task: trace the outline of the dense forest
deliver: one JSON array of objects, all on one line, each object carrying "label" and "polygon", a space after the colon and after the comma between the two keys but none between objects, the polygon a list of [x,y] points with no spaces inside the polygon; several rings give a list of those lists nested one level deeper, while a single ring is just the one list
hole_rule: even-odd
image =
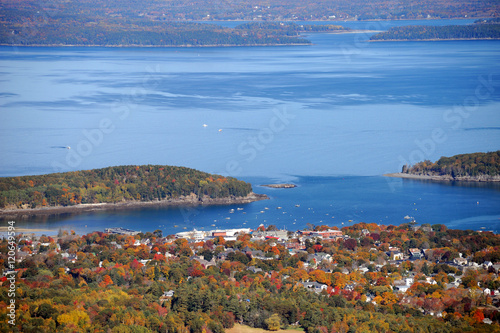
[{"label": "dense forest", "polygon": [[[129,236],[95,232],[80,236],[60,230],[58,237],[34,237],[18,234],[9,241],[5,238],[0,241],[0,265],[10,270],[0,281],[0,332],[25,332],[222,333],[237,323],[273,331],[292,327],[306,333],[355,332],[361,333],[392,332],[442,333],[449,332],[500,332],[499,287],[498,265],[485,264],[490,260],[500,260],[500,237],[492,233],[447,229],[444,225],[392,226],[362,223],[342,228],[345,238],[337,240],[310,238],[300,241],[295,232],[287,242],[255,239],[251,234],[240,234],[236,241],[227,241],[222,237],[197,241],[163,236],[160,230]],[[395,247],[425,249],[425,259],[391,261],[388,250]],[[9,325],[9,286],[15,284],[15,325]],[[16,243],[19,250],[14,270],[8,263],[7,253],[11,243]],[[394,289],[401,279],[410,278],[414,281],[405,292]],[[452,262],[462,254],[474,266],[460,266]],[[300,243],[303,249],[291,253],[286,247]],[[321,290],[310,289],[308,282],[322,286]]]},{"label": "dense forest", "polygon": [[412,166],[405,165],[402,169],[402,173],[421,175],[440,176],[451,176],[452,178],[469,177],[483,178],[499,176],[500,174],[500,151],[495,152],[481,153],[462,154],[449,157],[442,157],[434,163],[428,160],[420,162]]},{"label": "dense forest", "polygon": [[431,40],[454,39],[500,39],[500,24],[495,24],[491,23],[487,24],[476,24],[469,25],[432,26],[410,26],[392,27],[387,31],[376,34],[371,37],[370,40],[375,41],[408,40]]},{"label": "dense forest", "polygon": [[148,0],[137,2],[129,0],[115,0],[111,1],[97,0],[40,1],[30,0],[5,0],[0,3],[0,44],[19,45],[88,45],[111,46],[133,45],[142,46],[184,46],[229,45],[307,44],[307,41],[297,37],[297,32],[320,29],[313,26],[296,30],[294,36],[284,33],[289,27],[278,29],[274,28],[263,34],[261,29],[255,30],[253,25],[246,28],[235,29],[213,24],[202,24],[186,21],[206,21],[229,20],[256,21],[287,21],[391,19],[487,17],[496,17],[499,13],[499,2],[494,0],[479,1],[467,0],[435,1],[400,1],[395,5],[385,0],[376,0],[368,2],[361,0],[350,1],[342,0],[333,2],[325,0],[305,3],[297,0],[264,2],[232,1],[194,1],[180,0],[175,2]]},{"label": "dense forest", "polygon": [[0,208],[30,208],[73,205],[91,203],[114,203],[126,201],[149,201],[169,199],[194,194],[200,198],[206,196],[211,198],[244,197],[252,191],[251,185],[233,178],[214,175],[183,167],[148,165],[144,166],[120,166],[89,170],[33,176],[11,177],[0,178]]}]

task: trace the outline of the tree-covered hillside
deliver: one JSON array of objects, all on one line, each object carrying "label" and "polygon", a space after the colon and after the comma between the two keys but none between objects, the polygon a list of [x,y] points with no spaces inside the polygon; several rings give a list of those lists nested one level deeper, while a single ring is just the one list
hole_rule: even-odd
[{"label": "tree-covered hillside", "polygon": [[403,166],[402,172],[410,174],[425,175],[450,176],[454,178],[459,177],[492,177],[500,175],[500,150],[495,152],[481,153],[462,154],[449,157],[442,157],[434,163],[428,160],[416,164],[412,166]]},{"label": "tree-covered hillside", "polygon": [[113,203],[125,201],[148,201],[161,200],[194,194],[200,197],[207,196],[211,198],[240,197],[248,195],[252,190],[251,185],[233,178],[214,175],[188,168],[171,166],[147,165],[145,166],[119,166],[83,171],[50,174],[35,176],[10,177],[0,178],[0,208],[10,207],[27,208],[58,206],[65,206],[89,203]]},{"label": "tree-covered hillside", "polygon": [[[287,35],[285,29],[276,30],[264,34],[256,32],[250,29],[234,29],[212,24],[185,22],[156,22],[134,18],[120,19],[116,18],[98,19],[94,21],[90,18],[77,20],[57,18],[59,19],[50,19],[41,27],[27,33],[23,23],[11,21],[8,25],[0,26],[0,43],[14,45],[49,45],[98,46],[203,46],[226,45],[266,45],[309,44],[309,41],[299,37],[298,31]],[[87,19],[92,21],[90,24]]]}]

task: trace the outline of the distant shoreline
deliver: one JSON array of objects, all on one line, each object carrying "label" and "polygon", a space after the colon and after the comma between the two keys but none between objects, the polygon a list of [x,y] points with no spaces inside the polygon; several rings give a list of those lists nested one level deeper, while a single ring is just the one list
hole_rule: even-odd
[{"label": "distant shoreline", "polygon": [[34,44],[30,45],[14,44],[10,44],[2,43],[0,46],[23,47],[94,47],[117,48],[171,48],[180,47],[184,48],[201,47],[232,47],[269,46],[309,46],[313,43],[300,43],[278,44],[219,44],[197,45],[186,44],[178,45],[136,45],[132,44],[128,45],[104,45],[94,44],[90,45],[70,44]]},{"label": "distant shoreline", "polygon": [[116,203],[81,204],[72,206],[59,206],[28,209],[8,209],[0,210],[0,218],[6,219],[11,218],[26,218],[40,216],[55,215],[69,213],[78,213],[100,211],[106,211],[156,207],[208,206],[221,205],[244,204],[269,199],[268,195],[262,194],[258,194],[251,192],[247,196],[243,197],[211,198],[205,198],[200,201],[196,195],[158,201],[149,201],[145,202],[139,201],[128,201]]},{"label": "distant shoreline", "polygon": [[[154,45],[132,44],[109,45],[103,44],[81,45],[83,44],[29,44],[31,45],[18,44],[0,43],[0,46],[23,47],[94,47],[117,48],[173,48],[180,47],[178,48],[213,47],[254,47],[291,46],[310,46],[314,43],[274,43],[252,44],[218,44],[196,45],[189,44],[173,45]],[[376,33],[381,31],[363,30],[337,30],[335,31],[302,31],[303,34],[316,33],[339,34],[366,33]]]},{"label": "distant shoreline", "polygon": [[489,182],[500,182],[500,177],[496,177],[480,178],[467,176],[465,177],[453,177],[450,175],[422,175],[403,173],[389,173],[382,176],[389,177],[401,178],[410,179],[424,180],[445,181],[451,181],[474,182],[480,182],[484,183]]}]

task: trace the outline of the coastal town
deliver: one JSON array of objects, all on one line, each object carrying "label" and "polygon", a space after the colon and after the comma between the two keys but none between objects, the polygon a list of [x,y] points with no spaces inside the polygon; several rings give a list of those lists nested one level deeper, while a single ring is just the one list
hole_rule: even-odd
[{"label": "coastal town", "polygon": [[[295,231],[280,230],[273,225],[261,225],[255,230],[247,228],[204,231],[192,230],[164,236],[161,230],[146,233],[120,228],[112,228],[80,236],[71,231],[60,230],[57,236],[36,236],[20,232],[16,237],[17,250],[15,266],[12,270],[7,263],[7,241],[4,236],[1,246],[3,273],[0,284],[7,287],[10,278],[15,277],[17,291],[18,321],[21,327],[54,330],[64,326],[68,332],[86,331],[105,332],[116,327],[137,325],[155,332],[221,332],[238,324],[270,330],[299,327],[309,332],[348,332],[350,328],[362,332],[385,332],[387,325],[398,325],[391,331],[433,331],[454,332],[472,330],[476,332],[495,332],[500,330],[500,237],[490,232],[453,230],[441,225],[418,225],[409,223],[398,226],[358,223],[344,228],[317,226]],[[7,314],[7,297],[3,294],[0,303],[0,317]]]}]

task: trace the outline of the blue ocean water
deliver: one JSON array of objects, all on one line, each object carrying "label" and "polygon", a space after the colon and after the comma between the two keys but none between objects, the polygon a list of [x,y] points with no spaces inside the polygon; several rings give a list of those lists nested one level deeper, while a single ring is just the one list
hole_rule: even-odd
[{"label": "blue ocean water", "polygon": [[376,176],[347,176],[343,177],[311,176],[293,177],[293,182],[298,187],[289,189],[274,189],[261,186],[271,179],[251,177],[244,179],[254,184],[254,192],[267,194],[270,199],[243,205],[196,207],[150,208],[100,212],[76,215],[67,215],[39,218],[17,222],[17,227],[34,227],[52,230],[56,233],[58,229],[73,230],[81,234],[96,230],[102,231],[107,227],[122,227],[145,232],[160,229],[165,234],[171,234],[195,228],[199,230],[212,230],[218,228],[256,228],[261,224],[268,225],[273,224],[280,228],[295,230],[306,228],[308,224],[336,226],[340,228],[359,222],[399,225],[408,222],[404,216],[411,216],[420,224],[444,224],[451,228],[478,230],[491,230],[500,233],[500,216],[498,204],[500,200],[500,185],[444,183],[440,184],[435,183]]},{"label": "blue ocean water", "polygon": [[[399,171],[403,164],[462,153],[498,150],[500,141],[500,41],[395,42],[367,43],[370,33],[348,34],[309,34],[313,46],[262,47],[166,48],[0,47],[0,176],[38,174],[128,164],[161,164],[180,165],[248,180],[254,184],[293,181],[300,186],[294,190],[273,190],[254,186],[256,192],[272,194],[272,200],[247,205],[240,215],[225,216],[228,207],[205,208],[194,214],[176,209],[83,215],[22,223],[46,223],[50,227],[96,228],[101,230],[110,225],[152,230],[164,225],[180,228],[209,227],[221,218],[228,225],[274,224],[291,228],[328,221],[340,225],[347,220],[399,224],[405,215],[415,216],[420,223],[442,223],[459,228],[486,228],[496,230],[500,215],[499,191],[495,186],[485,187],[452,186],[383,178],[381,174]],[[402,22],[348,22],[351,28],[383,30]],[[446,20],[417,22],[413,24],[450,24]],[[271,206],[288,207],[289,218]],[[459,20],[452,23],[469,24],[471,20]],[[254,220],[245,219],[255,213]]]}]

